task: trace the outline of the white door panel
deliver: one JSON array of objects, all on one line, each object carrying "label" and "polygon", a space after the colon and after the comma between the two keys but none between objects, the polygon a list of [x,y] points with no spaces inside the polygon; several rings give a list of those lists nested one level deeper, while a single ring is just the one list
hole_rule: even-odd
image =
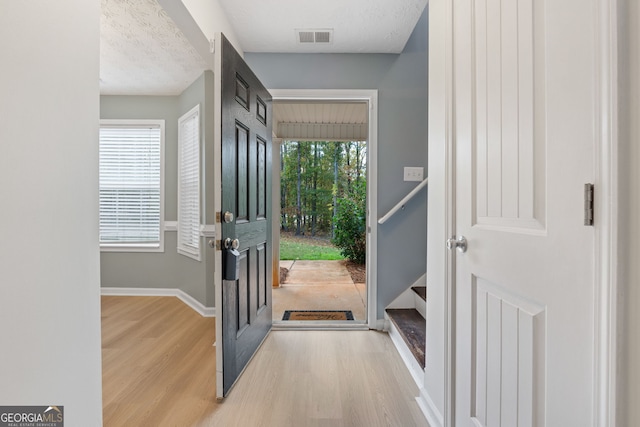
[{"label": "white door panel", "polygon": [[583,183],[593,182],[595,71],[595,0],[454,0],[454,101],[456,234],[466,236],[469,251],[456,254],[455,307],[456,337],[455,392],[455,419],[458,426],[584,426],[592,424],[594,332],[594,228],[583,226]]}]

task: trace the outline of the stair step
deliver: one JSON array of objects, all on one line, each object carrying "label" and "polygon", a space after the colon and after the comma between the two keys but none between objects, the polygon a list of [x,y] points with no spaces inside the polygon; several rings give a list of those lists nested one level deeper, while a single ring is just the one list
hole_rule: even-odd
[{"label": "stair step", "polygon": [[425,365],[426,329],[425,320],[416,309],[386,309],[386,313],[394,324],[410,350],[416,359],[419,365],[424,369]]},{"label": "stair step", "polygon": [[415,286],[411,288],[411,289],[425,301],[426,301],[426,286]]}]

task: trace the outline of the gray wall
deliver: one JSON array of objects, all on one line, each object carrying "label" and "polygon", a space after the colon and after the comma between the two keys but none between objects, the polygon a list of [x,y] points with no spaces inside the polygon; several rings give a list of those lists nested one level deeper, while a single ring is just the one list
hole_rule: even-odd
[{"label": "gray wall", "polygon": [[[208,248],[203,237],[202,242],[202,262],[177,253],[177,233],[173,231],[165,232],[164,253],[101,252],[101,286],[108,287],[179,288],[206,306],[213,306],[213,251]],[[177,221],[177,159],[178,118],[196,105],[200,103],[201,131],[203,138],[203,160],[212,159],[213,125],[211,120],[206,120],[208,112],[211,117],[213,91],[212,90],[213,76],[211,72],[206,72],[179,96],[100,96],[100,114],[102,119],[165,119],[165,221]],[[212,199],[206,197],[206,189],[202,189],[203,200],[202,215],[213,223],[213,215]],[[203,165],[204,172],[211,168],[207,168]]]},{"label": "gray wall", "polygon": [[[208,184],[213,183],[214,169],[214,122],[213,117],[214,95],[213,91],[214,77],[212,71],[205,71],[203,75],[185,90],[178,98],[178,117],[182,116],[196,105],[200,104],[201,164],[201,223],[213,225],[215,221],[213,186]],[[193,296],[208,307],[215,307],[214,270],[214,261],[215,250],[206,245],[208,239],[201,237],[201,250],[202,260],[198,266],[198,276],[182,283],[180,289]],[[192,260],[187,268],[191,269],[196,261]],[[177,165],[177,150],[174,163]],[[177,203],[177,195],[173,202]],[[174,181],[177,182],[177,175]]]},{"label": "gray wall", "polygon": [[640,263],[640,244],[638,240],[640,233],[640,146],[640,53],[640,5],[637,0],[624,0],[619,3],[619,84],[619,118],[620,122],[619,135],[619,181],[620,185],[619,204],[619,234],[620,244],[618,250],[619,298],[618,369],[618,426],[629,426],[636,425],[640,417],[640,335],[638,329],[640,322]]},{"label": "gray wall", "polygon": [[66,426],[102,426],[98,214],[98,146],[95,142],[98,134],[99,104],[99,48],[100,0],[57,2],[36,0],[26,2],[2,2],[0,17],[0,54],[3,60],[0,70],[0,198],[2,205],[0,220],[0,334],[2,341],[0,355],[0,405],[64,405]]},{"label": "gray wall", "polygon": [[[417,184],[403,182],[403,166],[423,166],[427,176],[427,54],[428,20],[426,9],[401,55],[379,54],[259,54],[245,53],[245,60],[268,89],[378,89],[379,105],[378,124],[378,212],[381,217]],[[382,318],[386,306],[426,271],[426,191],[423,191],[398,214],[388,222],[378,228],[378,265],[369,268],[377,268],[378,284],[378,318]]]}]

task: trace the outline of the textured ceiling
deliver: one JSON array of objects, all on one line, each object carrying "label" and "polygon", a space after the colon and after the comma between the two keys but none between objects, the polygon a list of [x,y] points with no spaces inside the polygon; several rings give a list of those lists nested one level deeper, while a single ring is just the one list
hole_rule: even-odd
[{"label": "textured ceiling", "polygon": [[[245,52],[346,53],[401,53],[428,1],[425,0],[269,0],[219,0]],[[297,43],[296,29],[326,29],[333,30],[333,42],[328,44]]]},{"label": "textured ceiling", "polygon": [[207,67],[204,61],[156,0],[102,0],[101,18],[100,69],[101,93],[111,95],[177,95],[200,76]]},{"label": "textured ceiling", "polygon": [[[401,53],[428,0],[207,0],[219,1],[238,39],[243,52],[264,52]],[[102,6],[101,23],[100,82],[102,95],[178,95],[209,67],[197,51],[156,0],[101,0]],[[332,43],[297,43],[296,30],[331,30]]]}]

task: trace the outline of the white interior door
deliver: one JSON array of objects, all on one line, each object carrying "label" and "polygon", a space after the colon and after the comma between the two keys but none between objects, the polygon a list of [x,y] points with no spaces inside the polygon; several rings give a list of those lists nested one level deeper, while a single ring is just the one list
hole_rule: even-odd
[{"label": "white interior door", "polygon": [[596,0],[453,0],[453,123],[455,151],[455,231],[467,239],[468,251],[455,253],[455,426],[593,426],[594,372],[594,228],[584,225],[584,184],[593,182],[596,107]]}]

